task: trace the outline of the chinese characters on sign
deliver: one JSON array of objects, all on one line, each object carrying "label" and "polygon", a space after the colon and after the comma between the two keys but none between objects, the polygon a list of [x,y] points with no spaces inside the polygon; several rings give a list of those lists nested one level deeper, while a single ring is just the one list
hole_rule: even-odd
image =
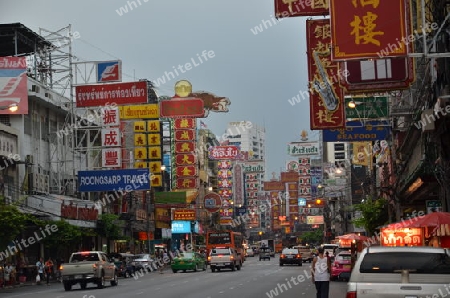
[{"label": "chinese characters on sign", "polygon": [[321,16],[329,14],[329,0],[307,0],[309,1],[301,0],[275,0],[274,4],[275,8],[275,17],[278,18],[292,17],[303,16]]},{"label": "chinese characters on sign", "polygon": [[310,51],[307,53],[308,59],[308,71],[310,86],[310,126],[312,130],[331,128],[341,128],[345,127],[345,120],[343,103],[344,93],[343,89],[339,85],[339,76],[345,75],[339,71],[339,67],[337,62],[332,62],[329,48],[331,45],[331,32],[329,19],[321,19],[319,20],[307,20],[307,47]]},{"label": "chinese characters on sign", "polygon": [[330,11],[332,26],[332,36],[333,44],[331,48],[333,61],[361,58],[367,59],[372,58],[399,56],[407,56],[407,42],[405,42],[406,33],[405,10],[405,0],[399,0],[384,1],[378,0],[330,0]]},{"label": "chinese characters on sign", "polygon": [[174,159],[176,167],[175,169],[176,183],[176,189],[187,189],[196,188],[198,183],[197,162],[195,151],[196,143],[196,118],[178,118],[174,120],[174,138],[175,142],[174,151]]}]

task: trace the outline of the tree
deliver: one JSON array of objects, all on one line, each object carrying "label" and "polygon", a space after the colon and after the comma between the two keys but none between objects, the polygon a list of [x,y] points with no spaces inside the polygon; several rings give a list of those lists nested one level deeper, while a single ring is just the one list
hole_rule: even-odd
[{"label": "tree", "polygon": [[305,232],[301,235],[302,243],[306,244],[306,243],[310,244],[314,244],[321,243],[323,240],[323,230],[321,229],[315,229],[317,230]]},{"label": "tree", "polygon": [[374,234],[378,227],[385,225],[388,221],[387,200],[383,198],[373,200],[369,198],[360,204],[354,205],[354,210],[360,212],[360,217],[352,220],[352,222],[355,226],[364,228],[366,230],[368,237]]},{"label": "tree", "polygon": [[0,248],[2,252],[6,247],[7,249],[8,244],[19,236],[26,226],[27,221],[30,217],[20,212],[15,206],[9,205],[0,205],[0,216],[1,220],[0,227]]},{"label": "tree", "polygon": [[121,239],[121,230],[118,224],[117,224],[119,220],[119,216],[114,214],[101,214],[100,219],[97,224],[97,228],[98,234],[106,238],[107,240],[107,251],[109,254],[110,250],[110,240],[116,240]]},{"label": "tree", "polygon": [[78,250],[78,246],[81,242],[83,234],[83,232],[81,228],[73,225],[63,220],[57,221],[36,221],[36,224],[40,227],[44,227],[47,225],[56,225],[57,231],[46,236],[42,241],[46,249],[51,251],[55,250],[57,257],[69,256],[67,254],[73,251],[71,250]]}]

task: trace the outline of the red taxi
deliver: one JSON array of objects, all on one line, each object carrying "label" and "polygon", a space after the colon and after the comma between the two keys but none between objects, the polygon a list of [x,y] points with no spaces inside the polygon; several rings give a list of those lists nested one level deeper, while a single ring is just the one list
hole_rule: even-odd
[{"label": "red taxi", "polygon": [[347,280],[350,278],[351,270],[351,255],[350,251],[343,251],[339,253],[338,253],[335,257],[331,267],[331,272],[330,279],[333,280]]}]

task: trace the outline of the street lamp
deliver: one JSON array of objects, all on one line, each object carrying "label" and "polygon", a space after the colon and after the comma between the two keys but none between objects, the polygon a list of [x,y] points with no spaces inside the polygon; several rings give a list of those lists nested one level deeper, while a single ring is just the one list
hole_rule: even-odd
[{"label": "street lamp", "polygon": [[5,110],[9,109],[10,112],[15,112],[17,111],[19,107],[18,108],[18,104],[14,103],[6,106],[0,106],[0,110]]},{"label": "street lamp", "polygon": [[161,165],[162,179],[162,183],[163,191],[166,191],[165,180],[165,173],[166,167],[163,163],[163,165]]}]

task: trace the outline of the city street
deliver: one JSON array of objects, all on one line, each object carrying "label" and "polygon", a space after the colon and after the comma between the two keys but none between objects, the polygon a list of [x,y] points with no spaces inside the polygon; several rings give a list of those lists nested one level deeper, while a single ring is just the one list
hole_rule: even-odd
[{"label": "city street", "polygon": [[[98,289],[92,284],[85,290],[81,290],[77,284],[70,293],[64,291],[62,284],[53,282],[51,286],[41,286],[33,285],[17,288],[0,290],[1,296],[5,298],[38,298],[42,297],[63,298],[109,298],[140,297],[186,298],[244,297],[249,298],[278,297],[286,298],[303,297],[310,298],[315,296],[315,289],[309,277],[310,263],[305,263],[302,267],[294,266],[286,266],[280,267],[278,263],[278,256],[268,261],[259,261],[257,256],[252,258],[247,258],[242,270],[233,272],[228,270],[212,273],[208,267],[207,271],[179,273],[173,274],[169,267],[161,274],[154,272],[145,275],[136,280],[132,278],[126,279],[121,278],[117,287],[109,286],[103,289]],[[330,297],[336,298],[345,297],[346,283],[333,281],[330,286]]]}]

